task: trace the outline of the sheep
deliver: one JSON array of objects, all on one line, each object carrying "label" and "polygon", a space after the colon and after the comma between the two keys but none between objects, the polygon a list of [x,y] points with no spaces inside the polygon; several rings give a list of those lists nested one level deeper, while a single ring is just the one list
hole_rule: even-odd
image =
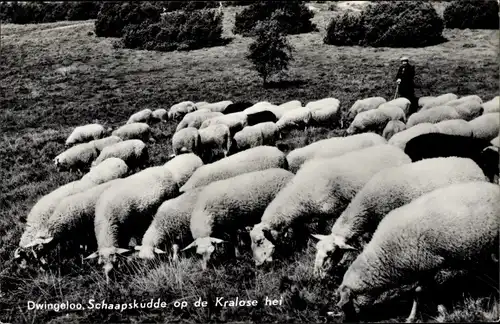
[{"label": "sheep", "polygon": [[317,158],[329,158],[339,156],[346,153],[371,146],[386,143],[385,139],[379,135],[374,133],[365,133],[344,137],[336,137],[317,141],[301,148],[294,149],[287,155],[287,159],[289,170],[295,173],[297,172],[303,163],[310,159]]},{"label": "sheep", "polygon": [[209,103],[205,101],[200,101],[202,102],[196,102],[195,105],[199,111],[201,108],[202,110],[203,106],[204,106],[208,104],[209,104]]},{"label": "sheep", "polygon": [[490,142],[493,146],[500,147],[500,140],[498,135],[497,137],[496,137],[492,140]]},{"label": "sheep", "polygon": [[[222,242],[225,237],[232,243],[236,243],[237,231],[259,222],[260,217],[269,203],[274,199],[276,195],[294,176],[291,172],[278,168],[270,169],[246,173],[227,179],[214,182],[206,186],[200,193],[192,214],[190,222],[190,228],[194,241],[182,250],[184,251],[196,246],[196,252],[202,256],[202,267],[205,271],[211,255],[215,248],[214,245]],[[240,253],[235,248],[236,256]],[[242,188],[235,191],[234,188]]]},{"label": "sheep", "polygon": [[358,113],[378,108],[380,105],[387,102],[385,98],[381,97],[367,97],[369,98],[361,99],[357,100],[351,107],[348,111],[348,113],[347,118],[351,119],[355,117]]},{"label": "sheep", "polygon": [[459,118],[469,121],[483,114],[483,111],[482,104],[476,100],[470,100],[455,106],[453,106],[459,115]]},{"label": "sheep", "polygon": [[161,108],[154,110],[152,113],[151,118],[156,121],[166,121],[168,118],[168,114],[167,110],[163,108]]},{"label": "sheep", "polygon": [[[491,253],[498,253],[498,229],[500,225],[498,202],[498,186],[485,182],[468,182],[454,184],[429,192],[407,204],[392,211],[382,219],[371,240],[345,273],[341,284],[337,291],[340,296],[340,300],[337,305],[345,311],[353,310],[357,313],[365,307],[372,305],[383,293],[406,284],[417,284],[416,292],[434,286],[436,274],[443,269],[480,269],[491,262]],[[406,322],[414,322],[417,310],[417,300],[414,299],[413,306]]]},{"label": "sheep", "polygon": [[452,135],[471,136],[473,135],[472,131],[472,127],[470,126],[468,122],[462,119],[449,119],[451,120],[446,120],[435,124],[436,127],[439,133]]},{"label": "sheep", "polygon": [[241,112],[248,108],[252,106],[253,104],[249,102],[243,101],[244,102],[239,102],[233,103],[227,106],[226,109],[224,109],[223,113],[226,114]]},{"label": "sheep", "polygon": [[416,125],[412,127],[408,127],[404,130],[394,135],[388,140],[388,144],[396,146],[403,150],[404,150],[406,143],[413,138],[418,136],[422,134],[433,133],[438,133],[439,131],[435,125],[431,123],[422,123]]},{"label": "sheep", "polygon": [[407,123],[407,127],[410,128],[415,125],[423,123],[430,123],[434,124],[445,120],[456,119],[461,119],[460,115],[454,107],[446,106],[439,106],[425,110],[422,110],[411,115],[408,119]]},{"label": "sheep", "polygon": [[483,110],[483,114],[493,113],[497,113],[500,112],[500,96],[497,96],[492,99],[488,101],[483,103],[482,106]]},{"label": "sheep", "polygon": [[256,125],[260,123],[270,122],[275,123],[278,121],[277,117],[273,112],[266,110],[260,112],[248,114],[247,117],[247,126],[252,126]]},{"label": "sheep", "polygon": [[239,132],[235,134],[231,146],[231,153],[233,154],[250,148],[259,146],[264,145],[275,146],[276,141],[279,137],[279,130],[275,123],[271,122],[267,122],[252,126],[248,126],[244,128]]},{"label": "sheep", "polygon": [[173,177],[179,188],[184,185],[187,180],[192,176],[196,169],[197,169],[203,165],[202,159],[196,155],[192,153],[182,154],[173,158],[165,163],[164,166],[171,171]]},{"label": "sheep", "polygon": [[102,125],[98,124],[86,124],[88,125],[79,126],[75,128],[66,140],[65,145],[69,146],[75,144],[88,142],[88,141],[102,138],[105,135],[106,131]]},{"label": "sheep", "polygon": [[382,131],[385,126],[392,118],[385,112],[379,108],[370,110],[357,114],[346,131],[348,135],[369,131],[379,132]]},{"label": "sheep", "polygon": [[[360,249],[370,239],[363,236],[367,234],[371,236],[382,218],[392,210],[404,205],[421,196],[438,188],[452,184],[473,181],[485,181],[486,177],[481,169],[472,160],[465,158],[450,157],[429,159],[382,170],[371,178],[368,182],[356,195],[348,206],[335,222],[329,235],[311,235],[320,241],[316,244],[317,251],[314,266],[314,273],[318,276],[324,278],[327,272],[342,259],[344,251]],[[361,241],[362,236],[365,241]]]},{"label": "sheep", "polygon": [[193,240],[190,229],[190,222],[191,216],[198,198],[199,194],[204,187],[200,187],[182,194],[178,197],[165,201],[158,209],[150,225],[142,238],[140,245],[135,246],[135,250],[138,251],[138,257],[142,259],[154,259],[155,254],[162,254],[166,252],[159,248],[163,245],[171,246],[173,260],[178,260],[178,255],[179,247]]},{"label": "sheep", "polygon": [[217,124],[198,130],[201,146],[200,150],[200,154],[205,161],[214,161],[217,157],[221,156],[226,157],[230,149],[231,141],[231,135],[230,130],[228,126],[223,124]]},{"label": "sheep", "polygon": [[250,107],[246,108],[243,112],[247,114],[259,112],[267,109],[270,107],[276,107],[276,106],[267,101],[262,101],[264,102],[259,102]]},{"label": "sheep", "polygon": [[434,107],[441,106],[445,105],[448,102],[458,99],[458,96],[452,93],[445,93],[447,94],[440,95],[435,98],[435,99],[428,103],[424,104],[421,110],[426,110]]},{"label": "sheep", "polygon": [[100,152],[106,147],[117,143],[122,141],[122,139],[120,137],[112,135],[107,137],[95,140],[88,142],[93,145],[94,145],[98,152]]},{"label": "sheep", "polygon": [[225,179],[236,176],[240,174],[272,168],[280,168],[287,169],[287,163],[285,154],[275,147],[267,146],[259,146],[238,153],[210,164],[204,165],[196,170],[191,178],[180,188],[180,192],[186,192],[200,186],[205,186],[212,182]]},{"label": "sheep", "polygon": [[104,263],[103,267],[107,280],[109,280],[109,273],[113,269],[117,254],[128,252],[124,247],[133,238],[140,239],[149,226],[154,214],[163,201],[175,197],[178,193],[178,187],[169,168],[164,166],[149,168],[132,175],[118,183],[112,185],[104,191],[96,202],[95,211],[94,228],[98,249],[85,259],[91,259],[99,257],[99,264]]},{"label": "sheep", "polygon": [[448,157],[453,156],[469,158],[475,161],[482,169],[485,175],[492,181],[499,172],[499,160],[498,149],[495,149],[488,140],[481,139],[464,136],[435,133],[419,135],[407,142],[405,149],[405,153],[414,161],[418,161],[424,159],[439,157]]},{"label": "sheep", "polygon": [[130,117],[126,123],[126,124],[139,123],[148,123],[151,118],[153,113],[151,109],[147,108],[135,113],[132,115]]},{"label": "sheep", "polygon": [[223,116],[223,114],[219,112],[213,112],[204,109],[200,109],[191,113],[186,114],[182,120],[181,120],[177,126],[176,131],[177,132],[184,128],[192,127],[199,129],[203,122],[209,119],[221,116]]},{"label": "sheep", "polygon": [[382,136],[387,140],[389,140],[393,135],[406,129],[406,125],[401,121],[397,120],[390,120],[387,124],[382,133]]},{"label": "sheep", "polygon": [[[369,147],[332,158],[314,159],[306,162],[296,175],[278,194],[265,210],[260,223],[256,224],[250,232],[252,243],[253,258],[257,267],[265,262],[271,261],[275,246],[283,248],[282,240],[285,232],[292,228],[292,233],[303,233],[307,229],[303,226],[315,217],[321,222],[333,220],[345,209],[352,198],[376,173],[384,169],[410,163],[410,158],[399,149],[387,144]],[[297,237],[297,241],[302,242],[302,238]]]},{"label": "sheep", "polygon": [[293,101],[289,101],[281,104],[277,107],[288,109],[293,109],[302,107],[302,103],[298,100],[291,100]]},{"label": "sheep", "polygon": [[68,170],[73,171],[77,170],[81,172],[89,168],[92,162],[98,157],[99,153],[96,148],[92,143],[84,143],[82,144],[78,144],[72,147],[61,153],[54,158],[54,164],[58,169],[59,171],[63,171]]},{"label": "sheep", "polygon": [[[195,111],[199,108],[191,101],[182,101],[170,107],[170,108],[167,115],[169,120],[176,120],[191,112]],[[205,106],[204,104],[202,107]]]},{"label": "sheep", "polygon": [[309,124],[311,120],[312,116],[310,109],[305,107],[301,107],[299,108],[293,109],[286,112],[283,115],[276,123],[280,131],[289,128],[306,128]]},{"label": "sheep", "polygon": [[433,96],[423,96],[418,99],[418,107],[421,108],[426,105],[428,105],[434,101],[437,97]]},{"label": "sheep", "polygon": [[145,123],[130,123],[132,124],[127,124],[120,127],[111,133],[111,134],[120,138],[125,141],[126,140],[136,139],[141,140],[144,142],[148,142],[150,138],[151,132],[150,126]]},{"label": "sheep", "polygon": [[475,102],[481,104],[483,103],[482,100],[479,96],[475,95],[469,95],[453,100],[447,102],[446,105],[447,106],[455,107],[463,104],[467,102]]},{"label": "sheep", "polygon": [[327,107],[337,107],[337,111],[340,104],[339,100],[335,98],[323,98],[325,99],[321,99],[313,101],[308,102],[305,106],[305,107],[310,109],[311,111],[317,109],[321,109]]},{"label": "sheep", "polygon": [[225,109],[231,104],[233,103],[232,101],[228,100],[224,101],[221,101],[213,103],[209,103],[202,106],[204,110],[205,109],[208,109],[213,112],[219,112],[224,113]]},{"label": "sheep", "polygon": [[401,97],[385,102],[378,106],[378,110],[379,109],[386,106],[396,106],[402,109],[405,115],[408,115],[411,103],[409,99],[402,97]]},{"label": "sheep", "polygon": [[485,139],[489,141],[498,136],[500,131],[500,113],[491,113],[484,115],[482,115],[468,122],[468,123],[472,129],[473,137],[478,138]]},{"label": "sheep", "polygon": [[265,109],[272,112],[278,119],[279,120],[283,115],[289,111],[299,108],[301,108],[301,102],[297,100],[293,100],[282,104],[278,106],[273,105],[271,106],[266,107]]},{"label": "sheep", "polygon": [[340,100],[333,98],[329,98],[321,100],[314,102],[310,102],[305,106],[311,110],[311,119],[318,125],[331,125],[335,123],[339,122],[340,112],[339,108],[340,106]]},{"label": "sheep", "polygon": [[201,129],[217,124],[223,124],[228,126],[230,130],[232,136],[239,131],[248,124],[247,114],[243,112],[237,112],[239,113],[234,113],[213,118],[206,120],[201,124],[200,129]]},{"label": "sheep", "polygon": [[113,157],[120,158],[126,163],[130,170],[138,168],[144,165],[148,162],[149,156],[148,149],[145,143],[140,140],[136,139],[123,141],[106,147],[102,151],[97,158],[92,164],[92,166],[95,166],[107,159]]},{"label": "sheep", "polygon": [[106,159],[101,163],[91,168],[89,173],[88,173],[81,178],[81,181],[90,181],[97,185],[101,183],[107,182],[113,179],[121,178],[128,173],[128,167],[124,161],[115,157],[111,157]]},{"label": "sheep", "polygon": [[189,153],[189,152],[197,154],[199,153],[201,142],[199,133],[197,129],[193,127],[188,127],[180,130],[173,135],[171,140],[172,142],[172,147],[173,153],[171,157],[184,153]]},{"label": "sheep", "polygon": [[406,120],[406,115],[402,108],[399,107],[394,105],[386,104],[384,104],[379,107],[376,109],[383,112],[392,120],[399,120],[405,122]]}]

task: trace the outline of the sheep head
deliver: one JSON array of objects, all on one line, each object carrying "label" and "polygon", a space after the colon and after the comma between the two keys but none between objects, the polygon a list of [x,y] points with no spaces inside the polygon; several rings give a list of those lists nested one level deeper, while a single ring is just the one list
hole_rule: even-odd
[{"label": "sheep head", "polygon": [[278,237],[278,232],[275,230],[270,230],[266,224],[259,223],[255,225],[251,231],[250,230],[251,245],[253,256],[256,266],[259,266],[266,262],[271,262],[273,259],[273,254],[275,249],[275,245]]},{"label": "sheep head", "polygon": [[316,245],[316,253],[314,267],[314,275],[320,278],[324,278],[329,270],[342,259],[343,254],[344,250],[351,250],[356,249],[345,242],[345,238],[339,236],[331,235],[326,235],[312,234],[312,237],[319,240]]},{"label": "sheep head", "polygon": [[215,250],[214,244],[219,244],[225,241],[217,238],[207,237],[202,238],[198,238],[181,251],[185,251],[191,248],[196,247],[196,253],[202,255],[202,266],[203,270],[206,270],[208,262],[210,259],[211,255]]}]

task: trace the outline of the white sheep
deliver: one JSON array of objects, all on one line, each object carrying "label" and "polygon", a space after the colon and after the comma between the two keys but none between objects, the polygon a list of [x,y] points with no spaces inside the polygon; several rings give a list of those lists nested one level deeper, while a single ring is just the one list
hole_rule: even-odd
[{"label": "white sheep", "polygon": [[189,152],[193,153],[198,154],[201,147],[200,135],[197,129],[193,127],[188,127],[180,130],[173,135],[171,140],[172,142],[172,148],[173,152],[172,157],[183,153],[189,153]]},{"label": "white sheep", "polygon": [[126,123],[127,124],[137,123],[141,122],[146,123],[151,119],[153,113],[151,109],[147,108],[133,114],[130,117]]},{"label": "white sheep", "polygon": [[253,126],[248,126],[244,128],[240,131],[234,135],[234,142],[231,144],[235,146],[230,150],[233,152],[237,152],[245,150],[250,148],[259,146],[264,145],[274,146],[278,138],[280,133],[278,128],[276,124],[272,122],[266,122],[264,123],[260,123]]},{"label": "white sheep", "polygon": [[460,116],[459,118],[469,121],[483,114],[483,110],[482,105],[477,99],[471,99],[455,106],[453,106],[459,115]]},{"label": "white sheep", "polygon": [[447,106],[455,107],[463,104],[467,102],[475,102],[481,104],[483,103],[482,99],[479,96],[475,95],[467,95],[447,102],[446,105]]},{"label": "white sheep", "polygon": [[386,102],[386,103],[381,104],[378,108],[381,108],[387,105],[388,106],[396,106],[402,109],[405,115],[408,115],[411,103],[408,99],[403,97],[399,97],[399,98],[394,99]]},{"label": "white sheep", "polygon": [[202,109],[203,106],[209,104],[208,102],[204,101],[199,101],[201,102],[196,102],[195,105],[196,106],[198,110]]},{"label": "white sheep", "polygon": [[289,229],[294,229],[296,233],[301,233],[305,230],[304,226],[314,218],[319,219],[323,223],[338,217],[358,191],[378,172],[384,169],[410,163],[411,159],[400,149],[385,143],[348,153],[338,157],[322,159],[314,159],[306,162],[296,175],[278,194],[265,210],[260,223],[255,225],[250,233],[254,260],[257,266],[271,260],[275,245],[281,246],[284,235]]},{"label": "white sheep", "polygon": [[270,111],[275,115],[278,120],[287,112],[302,107],[301,102],[297,100],[291,100],[293,101],[286,102],[278,106],[274,105],[270,105],[260,110],[261,111],[266,110]]},{"label": "white sheep", "polygon": [[386,103],[388,104],[383,104],[378,107],[377,110],[384,112],[391,120],[399,120],[405,122],[406,122],[406,114],[403,110],[403,109],[395,105],[390,104]]},{"label": "white sheep", "polygon": [[202,161],[197,155],[190,153],[186,154],[182,154],[173,158],[165,163],[164,166],[171,171],[173,177],[177,184],[179,188],[184,185],[187,180],[192,176],[196,169],[197,169],[203,165]]},{"label": "white sheep", "polygon": [[107,137],[91,141],[89,143],[95,146],[96,149],[100,152],[106,147],[117,143],[122,141],[122,139],[120,137],[112,135]]},{"label": "white sheep", "polygon": [[288,153],[287,160],[290,172],[296,173],[304,162],[310,159],[317,158],[329,158],[339,156],[346,153],[371,146],[387,143],[385,139],[379,135],[374,133],[364,133],[355,135],[343,137],[335,137],[317,141],[301,148],[295,149]]},{"label": "white sheep", "polygon": [[410,127],[407,126],[407,129],[395,134],[388,140],[388,144],[394,145],[398,147],[403,150],[404,150],[407,142],[413,138],[423,134],[432,133],[439,133],[439,131],[434,124],[430,123],[423,123]]},{"label": "white sheep", "polygon": [[483,114],[491,113],[500,112],[500,96],[497,96],[492,99],[488,101],[483,103],[482,105],[483,111],[484,109]]},{"label": "white sheep", "polygon": [[120,138],[125,141],[126,140],[136,139],[141,140],[144,142],[148,142],[150,138],[151,133],[151,129],[149,125],[145,123],[130,123],[132,124],[127,124],[120,127],[111,133],[111,134]]},{"label": "white sheep", "polygon": [[422,110],[411,115],[408,119],[407,123],[407,127],[410,128],[415,125],[423,123],[432,123],[434,124],[445,120],[456,119],[461,119],[460,114],[456,111],[455,107],[445,106],[438,106],[426,110]]},{"label": "white sheep", "polygon": [[439,133],[453,135],[472,136],[472,128],[466,120],[460,119],[451,119],[447,120],[434,124]]},{"label": "white sheep", "polygon": [[86,124],[88,125],[79,126],[74,129],[67,139],[65,143],[67,146],[79,143],[84,143],[93,140],[101,138],[106,134],[106,130],[102,125],[98,124]]},{"label": "white sheep", "polygon": [[78,170],[81,172],[89,168],[92,162],[98,157],[99,153],[96,148],[92,143],[84,143],[82,144],[78,144],[70,148],[56,156],[53,161],[56,167],[60,170],[69,170],[71,171]]},{"label": "white sheep", "polygon": [[428,105],[434,101],[438,97],[432,96],[423,96],[418,99],[418,107],[421,108],[425,106],[426,105]]},{"label": "white sheep", "polygon": [[380,105],[387,102],[385,98],[381,97],[367,97],[369,98],[361,99],[357,100],[351,107],[348,112],[348,113],[347,117],[350,119],[354,118],[358,113],[378,108]]},{"label": "white sheep", "polygon": [[124,177],[128,172],[128,166],[121,158],[111,157],[106,159],[102,162],[95,166],[91,168],[89,172],[81,178],[81,181],[90,181],[97,185],[115,179]]},{"label": "white sheep", "polygon": [[218,112],[223,113],[224,111],[227,107],[228,106],[233,103],[233,102],[229,100],[224,100],[226,101],[221,101],[212,103],[208,103],[202,106],[204,110],[205,109],[208,109],[213,112]]},{"label": "white sheep", "polygon": [[467,158],[449,157],[428,159],[382,170],[371,178],[369,182],[360,190],[334,224],[329,235],[312,235],[319,240],[316,246],[317,251],[314,266],[314,274],[324,277],[330,269],[338,264],[346,250],[361,249],[375,230],[382,218],[391,211],[406,204],[428,192],[455,183],[460,183],[472,181],[488,181],[481,169],[475,162]]},{"label": "white sheep", "polygon": [[104,263],[103,267],[107,280],[109,277],[109,273],[113,268],[117,255],[128,251],[125,248],[132,237],[139,240],[147,229],[157,209],[163,201],[172,198],[178,194],[178,187],[169,168],[162,166],[149,168],[132,175],[109,187],[102,193],[96,203],[94,225],[98,249],[85,259],[91,259],[99,256],[99,264]]},{"label": "white sheep", "polygon": [[458,96],[452,93],[445,93],[447,94],[440,95],[435,98],[435,99],[428,103],[424,104],[421,110],[426,110],[434,107],[446,105],[446,103],[454,100],[458,99]]},{"label": "white sheep", "polygon": [[217,117],[214,117],[204,121],[199,128],[202,129],[214,125],[219,124],[223,124],[228,126],[232,135],[244,128],[248,123],[248,117],[246,113],[242,112],[236,112],[238,113],[233,113]]},{"label": "white sheep", "polygon": [[199,108],[191,101],[182,101],[170,107],[170,108],[167,115],[169,120],[176,120],[191,112],[195,111]]},{"label": "white sheep", "polygon": [[259,146],[235,154],[217,161],[213,163],[204,165],[196,170],[191,178],[180,188],[180,192],[185,192],[194,188],[207,185],[212,182],[225,179],[236,176],[240,174],[272,168],[280,168],[287,169],[287,161],[284,153],[275,147],[265,146]]},{"label": "white sheep", "polygon": [[268,108],[272,107],[276,107],[276,105],[274,105],[271,103],[267,101],[261,101],[263,102],[259,102],[250,107],[246,108],[243,112],[246,114],[250,114],[260,112],[264,110],[268,110]]},{"label": "white sheep", "polygon": [[166,121],[168,118],[168,112],[167,110],[163,108],[161,108],[154,110],[152,113],[151,118],[157,121]]},{"label": "white sheep", "polygon": [[227,156],[230,149],[231,143],[231,135],[230,130],[228,126],[223,124],[215,124],[199,130],[198,132],[200,137],[201,149],[201,156],[208,161],[212,161],[217,157],[221,155],[225,157]]},{"label": "white sheep", "polygon": [[202,108],[202,109],[186,114],[182,120],[181,120],[177,126],[176,131],[177,132],[184,128],[189,127],[200,128],[203,122],[207,120],[215,117],[224,116],[224,114],[219,112],[213,112],[209,110],[206,110]]},{"label": "white sheep", "polygon": [[284,113],[280,119],[276,123],[280,131],[289,128],[303,128],[307,127],[310,123],[312,117],[311,110],[305,107],[299,107],[301,108],[296,108],[288,111]]},{"label": "white sheep", "polygon": [[498,113],[489,113],[478,117],[468,122],[468,123],[472,129],[473,137],[478,138],[484,139],[490,141],[499,135],[500,129],[500,112]]},{"label": "white sheep", "polygon": [[[366,306],[372,306],[385,293],[402,286],[417,285],[416,292],[430,288],[435,282],[436,275],[442,270],[479,269],[491,262],[491,253],[498,254],[498,246],[500,218],[498,185],[480,181],[455,184],[434,190],[391,212],[383,218],[376,230],[371,241],[366,245],[363,251],[349,267],[337,292],[341,296],[337,307],[353,309],[358,312]],[[414,322],[417,311],[417,300],[415,299],[407,322]]]},{"label": "white sheep", "polygon": [[311,101],[304,106],[308,108],[312,111],[316,109],[321,109],[327,107],[337,107],[337,111],[340,104],[340,102],[338,99],[329,97],[330,98],[327,98]]},{"label": "white sheep", "polygon": [[293,100],[291,101],[290,101],[280,104],[278,107],[289,109],[293,109],[302,107],[302,103],[298,100]]},{"label": "white sheep", "polygon": [[492,140],[490,142],[493,146],[500,147],[500,140],[498,135],[497,137],[496,137]]},{"label": "white sheep", "polygon": [[315,123],[320,124],[332,125],[340,121],[340,100],[333,98],[326,98],[318,101],[310,102],[306,105],[306,108],[309,108],[311,112],[311,118]]},{"label": "white sheep", "polygon": [[382,133],[382,136],[387,140],[389,140],[393,135],[406,129],[406,125],[401,121],[399,120],[390,120],[387,124]]},{"label": "white sheep", "polygon": [[[237,235],[238,231],[259,222],[261,216],[268,204],[274,199],[276,195],[294,176],[291,172],[278,168],[273,168],[244,174],[227,179],[214,182],[206,186],[200,193],[190,220],[190,228],[194,241],[182,250],[186,250],[196,246],[196,252],[202,256],[202,268],[206,269],[208,260],[215,249],[214,245],[226,239],[233,243],[237,246]],[[236,248],[236,256],[240,255]]]},{"label": "white sheep", "polygon": [[148,149],[145,143],[137,139],[133,139],[124,141],[105,147],[101,152],[97,158],[92,164],[92,166],[95,166],[109,158],[114,157],[122,159],[127,165],[131,170],[140,167],[144,165],[148,162],[149,156]]},{"label": "white sheep", "polygon": [[351,123],[346,131],[349,135],[363,132],[372,131],[378,132],[382,131],[385,126],[392,118],[383,110],[379,108],[362,112],[356,115],[354,119]]}]

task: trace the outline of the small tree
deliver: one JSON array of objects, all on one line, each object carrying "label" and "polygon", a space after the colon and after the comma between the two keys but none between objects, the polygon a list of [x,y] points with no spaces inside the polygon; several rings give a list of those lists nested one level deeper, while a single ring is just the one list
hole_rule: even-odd
[{"label": "small tree", "polygon": [[293,46],[290,44],[283,30],[279,16],[284,14],[278,10],[269,20],[259,22],[255,28],[256,39],[249,45],[247,58],[251,61],[257,71],[263,80],[263,84],[266,86],[269,76],[288,69],[289,63],[293,58],[292,53],[294,50]]}]

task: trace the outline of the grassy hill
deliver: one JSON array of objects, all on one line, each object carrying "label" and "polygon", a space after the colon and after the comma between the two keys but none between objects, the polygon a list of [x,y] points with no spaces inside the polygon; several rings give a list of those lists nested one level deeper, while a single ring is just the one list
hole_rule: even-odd
[{"label": "grassy hill", "polygon": [[[251,39],[231,34],[235,13],[243,8],[225,8],[225,35],[234,39],[226,46],[191,51],[165,53],[113,48],[114,40],[97,38],[92,34],[93,22],[63,22],[35,25],[2,25],[0,60],[0,184],[0,321],[42,323],[145,321],[187,322],[232,321],[325,322],[325,312],[333,309],[336,299],[333,292],[339,281],[320,282],[312,278],[313,247],[289,260],[276,262],[271,268],[255,270],[250,255],[203,273],[194,259],[186,259],[175,265],[165,262],[148,265],[132,265],[125,269],[121,279],[106,286],[99,267],[87,262],[82,265],[78,260],[56,260],[50,272],[21,271],[10,261],[23,228],[19,221],[40,197],[61,185],[76,179],[76,175],[57,172],[51,160],[64,149],[64,140],[75,126],[95,121],[110,126],[122,125],[132,113],[144,108],[165,108],[184,100],[209,102],[223,100],[282,103],[291,100],[309,101],[327,97],[339,98],[344,112],[358,99],[370,96],[392,97],[395,89],[394,78],[401,55],[408,55],[416,68],[416,96],[435,95],[450,92],[460,95],[477,94],[486,101],[498,94],[498,58],[499,32],[494,30],[445,30],[446,42],[437,46],[415,49],[340,47],[325,45],[322,41],[326,25],[335,12],[327,10],[328,4],[317,4],[321,11],[314,16],[320,32],[289,36],[297,50],[288,75],[273,87],[263,88],[260,80],[244,57]],[[166,308],[154,310],[112,311],[93,310],[64,312],[27,310],[27,301],[54,302],[85,302],[91,298],[116,303],[155,300],[160,297],[169,304]],[[199,297],[214,299],[218,296],[260,299],[285,297],[283,306],[225,309],[188,307],[182,310],[173,306],[175,300],[195,301]],[[451,310],[450,321],[485,321],[499,318],[498,301],[487,298],[469,298],[462,295]],[[154,164],[164,163],[171,152],[170,139],[176,125],[168,123],[154,126],[155,143],[149,153]],[[313,128],[305,132],[293,131],[281,141],[291,149],[303,146],[319,139],[343,134],[343,129]],[[391,321],[403,320],[409,312],[411,305],[391,309]]]}]

